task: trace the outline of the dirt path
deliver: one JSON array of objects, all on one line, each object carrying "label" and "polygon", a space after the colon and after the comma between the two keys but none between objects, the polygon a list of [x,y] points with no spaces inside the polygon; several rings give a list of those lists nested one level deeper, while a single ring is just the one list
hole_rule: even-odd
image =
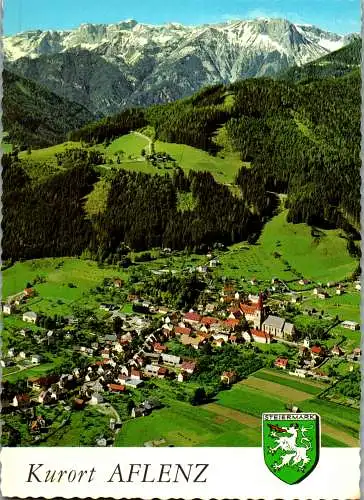
[{"label": "dirt path", "polygon": [[134,131],[133,133],[136,135],[137,135],[143,138],[148,142],[149,154],[151,154],[151,150],[152,140],[147,136],[139,132]]},{"label": "dirt path", "polygon": [[293,402],[298,402],[306,400],[312,398],[312,394],[307,393],[296,389],[273,382],[262,379],[251,377],[238,383],[240,384],[266,393],[273,396],[277,396],[284,401],[288,403]]}]

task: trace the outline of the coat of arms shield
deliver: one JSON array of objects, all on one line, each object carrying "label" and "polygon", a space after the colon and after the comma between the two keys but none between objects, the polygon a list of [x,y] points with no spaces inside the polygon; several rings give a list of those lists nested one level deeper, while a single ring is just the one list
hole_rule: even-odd
[{"label": "coat of arms shield", "polygon": [[308,476],[314,469],[318,463],[320,448],[320,416],[314,413],[264,413],[262,417],[262,442],[265,462],[270,471],[281,480],[289,484],[294,484],[298,483]]}]

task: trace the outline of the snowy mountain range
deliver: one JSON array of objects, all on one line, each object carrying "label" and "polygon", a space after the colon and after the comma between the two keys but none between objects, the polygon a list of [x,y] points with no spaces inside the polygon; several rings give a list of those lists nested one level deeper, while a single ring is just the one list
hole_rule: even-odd
[{"label": "snowy mountain range", "polygon": [[126,106],[167,102],[190,95],[203,86],[219,83],[229,83],[242,78],[265,76],[273,76],[295,65],[299,66],[317,59],[350,43],[351,37],[328,32],[311,25],[294,24],[284,19],[256,19],[244,21],[233,21],[215,25],[187,26],[174,23],[158,26],[143,24],[130,20],[111,25],[101,25],[85,24],[72,31],[31,31],[4,38],[5,67],[13,72],[42,84],[60,96],[83,105],[96,115],[112,114]]}]

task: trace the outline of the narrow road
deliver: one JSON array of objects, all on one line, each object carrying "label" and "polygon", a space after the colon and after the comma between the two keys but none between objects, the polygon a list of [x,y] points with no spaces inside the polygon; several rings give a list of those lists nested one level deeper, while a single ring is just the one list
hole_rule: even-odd
[{"label": "narrow road", "polygon": [[148,143],[149,154],[151,154],[151,150],[152,140],[147,136],[139,132],[134,131],[133,134],[137,135],[145,139]]}]

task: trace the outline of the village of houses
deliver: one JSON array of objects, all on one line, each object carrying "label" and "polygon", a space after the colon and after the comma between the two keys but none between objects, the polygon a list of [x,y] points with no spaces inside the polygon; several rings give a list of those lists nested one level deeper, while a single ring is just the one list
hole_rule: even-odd
[{"label": "village of houses", "polygon": [[[331,383],[330,376],[321,369],[328,359],[342,357],[352,364],[359,363],[361,352],[359,346],[347,352],[339,344],[327,349],[325,342],[313,343],[309,337],[300,338],[296,335],[294,324],[284,318],[284,306],[281,315],[277,315],[277,307],[271,309],[276,291],[283,292],[279,280],[272,278],[270,289],[254,294],[242,293],[233,282],[228,281],[219,289],[212,290],[208,299],[188,311],[175,310],[168,306],[154,304],[149,298],[130,294],[127,299],[132,305],[132,314],[123,313],[117,304],[100,303],[99,309],[107,315],[106,322],[113,323],[117,317],[121,326],[118,332],[97,336],[74,345],[71,330],[77,328],[78,318],[73,316],[64,319],[64,323],[51,330],[44,327],[35,339],[31,326],[39,324],[39,315],[28,307],[28,302],[38,292],[31,286],[2,304],[3,316],[15,316],[23,321],[24,327],[18,333],[22,338],[32,337],[29,351],[19,350],[16,345],[10,347],[2,356],[1,365],[10,374],[13,366],[19,373],[31,367],[42,366],[43,360],[37,349],[37,344],[57,345],[58,339],[62,338],[74,353],[73,359],[79,359],[69,371],[28,377],[25,384],[7,386],[5,377],[2,399],[3,416],[23,413],[28,415],[29,433],[34,441],[47,439],[48,426],[38,408],[61,404],[68,411],[80,411],[88,406],[109,406],[107,395],[114,394],[121,398],[126,394],[135,395],[152,379],[178,382],[183,385],[194,379],[199,370],[198,351],[206,351],[206,345],[213,349],[222,349],[228,344],[243,349],[248,346],[284,344],[292,348],[296,354],[293,358],[278,356],[273,360],[273,367],[278,370],[284,370],[297,380],[311,378]],[[128,419],[147,417],[164,404],[153,395],[128,408]],[[328,283],[327,286],[312,287],[308,293],[324,301],[330,290],[339,295],[345,291],[345,285]],[[220,372],[221,385],[227,388],[240,380],[232,361],[230,369]],[[114,433],[122,432],[123,419],[116,412],[110,420],[110,427]],[[355,321],[341,321],[342,328],[356,332],[360,338],[359,326]],[[302,299],[302,294],[289,292],[287,302],[297,305]],[[100,436],[95,445],[100,446],[112,445],[113,441]],[[183,355],[176,355],[170,343],[184,347]],[[115,277],[111,286],[121,289],[124,285],[124,281]],[[310,282],[302,279],[298,284],[305,286]],[[357,282],[353,285],[359,291],[361,285]],[[257,281],[253,278],[250,285],[257,285]]]}]

